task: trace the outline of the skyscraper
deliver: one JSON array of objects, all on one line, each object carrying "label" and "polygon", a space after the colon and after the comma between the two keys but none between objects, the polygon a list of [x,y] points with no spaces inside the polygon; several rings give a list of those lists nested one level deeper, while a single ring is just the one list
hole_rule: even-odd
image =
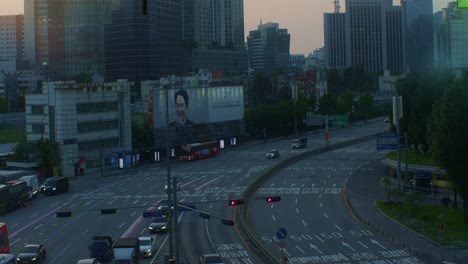
[{"label": "skyscraper", "polygon": [[326,60],[326,64],[327,68],[342,68],[346,66],[346,45],[345,22],[345,13],[324,13],[324,43]]},{"label": "skyscraper", "polygon": [[268,72],[270,73],[278,69],[288,67],[289,63],[290,35],[287,31],[287,29],[280,29],[278,23],[269,22],[265,24],[260,24],[256,30],[250,31],[248,38],[247,36],[249,60],[249,67],[256,71]]},{"label": "skyscraper", "polygon": [[110,7],[113,0],[104,0],[100,1],[88,0],[75,1],[59,0],[25,0],[25,15],[33,19],[33,21],[27,21],[25,30],[28,50],[28,58],[32,57],[30,49],[31,43],[34,40],[35,52],[35,62],[38,70],[47,78],[51,80],[61,80],[74,77],[83,72],[100,75],[104,75],[104,43],[103,34],[104,24],[110,22]]},{"label": "skyscraper", "polygon": [[404,51],[401,47],[403,39],[402,34],[404,34],[402,23],[401,7],[392,7],[392,0],[346,0],[346,47],[347,65],[350,66],[362,65],[366,71],[378,73],[388,69],[395,71],[399,71],[404,65]]},{"label": "skyscraper", "polygon": [[234,75],[247,70],[247,54],[244,43],[244,27],[243,0],[230,0],[224,1],[202,0],[183,0],[183,15],[184,19],[183,32],[185,46],[189,51],[189,63],[191,72],[201,69],[219,70],[228,75]]},{"label": "skyscraper", "polygon": [[120,79],[126,79],[134,81],[147,80],[156,80],[163,76],[174,74],[178,75],[184,72],[184,61],[182,45],[182,8],[180,0],[157,0],[147,1],[147,7],[144,11],[143,1],[125,0],[120,0],[120,4],[115,6],[112,11],[112,22],[105,26],[106,80],[113,81]]},{"label": "skyscraper", "polygon": [[406,43],[407,61],[410,70],[419,71],[433,67],[434,63],[434,49],[433,16],[433,0],[405,0],[402,2],[405,16]]}]

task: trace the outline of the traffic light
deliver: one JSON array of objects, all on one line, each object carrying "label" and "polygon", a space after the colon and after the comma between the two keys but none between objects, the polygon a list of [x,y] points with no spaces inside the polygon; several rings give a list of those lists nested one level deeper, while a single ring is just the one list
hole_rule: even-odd
[{"label": "traffic light", "polygon": [[101,213],[102,215],[109,214],[116,214],[116,209],[101,209]]},{"label": "traffic light", "polygon": [[237,199],[233,200],[229,200],[228,203],[229,206],[235,206],[243,204],[245,202],[241,199]]},{"label": "traffic light", "polygon": [[71,217],[71,211],[67,211],[65,212],[56,212],[56,216],[57,218],[66,217]]},{"label": "traffic light", "polygon": [[281,196],[269,196],[271,197],[267,197],[265,198],[266,202],[270,203],[275,202],[277,202],[281,200]]}]

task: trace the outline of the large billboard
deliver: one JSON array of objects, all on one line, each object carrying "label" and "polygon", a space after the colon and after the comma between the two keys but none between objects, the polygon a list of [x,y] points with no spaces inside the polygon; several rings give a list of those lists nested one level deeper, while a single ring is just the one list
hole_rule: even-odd
[{"label": "large billboard", "polygon": [[[148,98],[153,98],[149,105],[149,110],[155,134],[155,147],[160,148],[166,146],[166,133],[169,132],[169,144],[172,146],[179,146],[185,144],[217,139],[228,139],[242,135],[245,135],[243,88],[242,86],[230,86],[224,87],[189,88],[179,89],[175,88],[166,90],[160,89],[154,89]],[[166,94],[168,103],[166,106]],[[167,113],[169,117],[167,121],[166,117]],[[168,123],[170,129],[166,129]]]},{"label": "large billboard", "polygon": [[[152,110],[153,126],[155,129],[162,128],[167,126],[166,111],[168,111],[169,117],[169,126],[192,126],[196,124],[205,124],[243,119],[244,111],[243,90],[243,86],[230,86],[228,87],[212,87],[202,88],[170,89],[166,90],[158,89],[152,91],[152,95],[149,96],[152,100],[150,111]],[[166,91],[168,98],[168,107],[166,107]]]}]

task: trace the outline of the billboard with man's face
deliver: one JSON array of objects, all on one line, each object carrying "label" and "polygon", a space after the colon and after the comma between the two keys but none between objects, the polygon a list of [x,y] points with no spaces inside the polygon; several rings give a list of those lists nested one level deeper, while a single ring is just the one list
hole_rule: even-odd
[{"label": "billboard with man's face", "polygon": [[[165,128],[168,123],[170,127],[190,127],[205,124],[230,121],[243,119],[244,113],[243,86],[231,86],[227,87],[188,88],[182,89],[152,90],[152,103],[148,104],[152,106],[151,112],[153,120],[153,127],[156,129]],[[168,106],[166,109],[166,93],[167,92]],[[165,119],[168,112],[169,120]]]}]

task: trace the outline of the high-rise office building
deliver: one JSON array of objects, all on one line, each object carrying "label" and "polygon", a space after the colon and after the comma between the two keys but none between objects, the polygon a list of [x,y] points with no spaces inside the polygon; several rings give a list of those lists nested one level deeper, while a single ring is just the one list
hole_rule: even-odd
[{"label": "high-rise office building", "polygon": [[184,43],[189,52],[188,58],[191,71],[197,71],[197,69],[205,69],[221,71],[228,75],[234,75],[247,71],[247,54],[244,43],[244,27],[243,0],[211,1],[213,0],[183,0],[183,12],[184,22],[183,29]]},{"label": "high-rise office building", "polygon": [[134,81],[147,80],[155,80],[161,77],[174,74],[179,75],[185,71],[184,52],[182,45],[182,4],[180,0],[156,0],[148,1],[144,10],[143,1],[125,0],[120,0],[120,5],[114,7],[112,13],[112,20],[110,24],[105,26],[106,80],[113,81],[120,79],[126,79]]},{"label": "high-rise office building", "polygon": [[346,66],[346,50],[345,17],[345,13],[324,13],[324,43],[326,60],[326,64],[327,68],[342,68]]},{"label": "high-rise office building", "polygon": [[[366,71],[373,72],[380,72],[391,69],[397,71],[402,68],[404,64],[398,65],[404,61],[404,55],[398,54],[404,51],[400,47],[400,43],[404,38],[400,35],[405,34],[402,25],[402,14],[397,14],[402,12],[401,7],[396,7],[392,6],[392,0],[346,0],[346,53],[348,66],[362,65]],[[389,56],[396,57],[400,58],[389,63]]]},{"label": "high-rise office building", "polygon": [[32,57],[31,44],[34,40],[36,69],[49,80],[61,80],[74,77],[84,72],[91,74],[103,75],[105,71],[104,60],[104,40],[103,36],[104,24],[110,23],[110,8],[113,0],[96,1],[92,0],[71,1],[65,0],[25,0],[25,14],[28,18],[26,24],[28,57]]},{"label": "high-rise office building", "polygon": [[23,34],[24,32],[23,25],[24,27],[24,15],[6,15],[4,16],[0,16],[0,61],[19,61],[23,60],[24,54]]},{"label": "high-rise office building", "polygon": [[406,60],[410,70],[421,71],[434,66],[434,43],[433,20],[433,0],[404,0],[402,2],[405,16],[406,44],[406,52],[407,56]]},{"label": "high-rise office building", "polygon": [[255,71],[268,72],[272,72],[275,70],[288,67],[289,63],[290,35],[287,31],[287,29],[280,29],[278,23],[267,22],[269,23],[259,25],[257,29],[249,32],[248,38],[247,36],[249,60],[249,67]]},{"label": "high-rise office building", "polygon": [[400,74],[406,71],[405,65],[406,61],[405,38],[404,29],[404,21],[403,14],[401,6],[393,6],[387,8],[386,12],[385,21],[386,28],[385,32],[386,36],[386,56],[387,60],[386,69],[390,71],[391,74]]}]

